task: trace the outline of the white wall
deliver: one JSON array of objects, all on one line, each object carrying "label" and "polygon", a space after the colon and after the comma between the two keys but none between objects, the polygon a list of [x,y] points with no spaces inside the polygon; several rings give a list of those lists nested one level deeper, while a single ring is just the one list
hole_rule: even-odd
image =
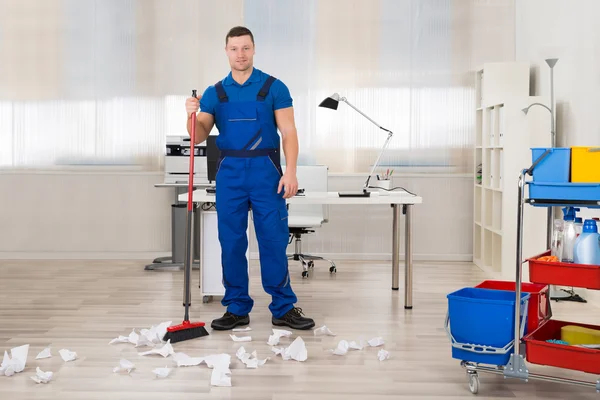
[{"label": "white wall", "polygon": [[[600,0],[516,0],[516,61],[526,61],[535,65],[532,74],[532,95],[550,96],[550,71],[544,60],[548,58],[560,58],[554,69],[554,88],[556,105],[557,131],[557,146],[600,146]],[[600,295],[595,291],[580,291],[585,298],[600,304]],[[600,211],[582,210],[582,216],[600,216]]]},{"label": "white wall", "polygon": [[[0,171],[0,187],[7,188],[0,199],[0,259],[24,258],[29,259],[137,259],[150,261],[155,257],[169,255],[171,243],[170,205],[176,196],[171,188],[154,188],[153,184],[162,182],[163,174],[134,171],[128,172],[55,170],[51,171]],[[413,215],[415,259],[440,260],[472,260],[472,177],[463,175],[428,174],[395,177],[394,185],[405,187],[423,197],[423,204],[415,206]],[[339,259],[391,259],[391,208],[387,206],[375,206],[367,210],[356,206],[330,207],[330,222],[312,236],[303,239],[304,250]],[[364,175],[352,176],[331,176],[330,190],[347,190],[363,187]],[[252,241],[251,251],[256,253],[256,242]],[[404,233],[401,238],[401,253],[404,247]]]}]

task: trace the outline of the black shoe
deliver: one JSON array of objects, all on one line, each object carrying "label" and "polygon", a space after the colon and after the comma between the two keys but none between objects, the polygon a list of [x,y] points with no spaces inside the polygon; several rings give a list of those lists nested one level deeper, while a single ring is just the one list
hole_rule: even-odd
[{"label": "black shoe", "polygon": [[248,315],[244,316],[240,316],[233,314],[227,311],[223,316],[223,317],[213,320],[211,324],[212,329],[219,330],[229,330],[235,328],[236,326],[247,325],[249,324],[250,320]]},{"label": "black shoe", "polygon": [[289,327],[293,329],[303,330],[307,330],[312,328],[315,326],[315,322],[311,319],[303,316],[302,309],[295,307],[289,311],[283,316],[279,318],[272,317],[272,324],[278,326],[285,326]]}]

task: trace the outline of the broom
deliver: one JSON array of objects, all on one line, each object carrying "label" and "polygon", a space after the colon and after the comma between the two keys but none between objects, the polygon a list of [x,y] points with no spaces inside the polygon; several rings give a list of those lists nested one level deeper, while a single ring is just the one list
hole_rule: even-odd
[{"label": "broom", "polygon": [[[169,341],[174,343],[210,335],[205,328],[205,322],[190,322],[189,317],[189,307],[191,303],[191,293],[190,284],[191,278],[191,265],[193,257],[193,242],[192,238],[193,234],[193,203],[192,199],[193,191],[194,165],[195,139],[196,117],[195,111],[192,115],[190,146],[189,179],[188,186],[187,219],[186,238],[186,251],[184,261],[184,301],[185,313],[183,322],[179,325],[168,327],[163,339],[165,341]],[[192,90],[192,96],[196,98],[196,90]]]}]

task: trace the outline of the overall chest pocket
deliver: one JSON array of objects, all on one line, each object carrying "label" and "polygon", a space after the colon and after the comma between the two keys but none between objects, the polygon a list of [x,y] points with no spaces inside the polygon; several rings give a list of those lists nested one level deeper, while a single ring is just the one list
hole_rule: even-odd
[{"label": "overall chest pocket", "polygon": [[234,124],[243,123],[254,123],[258,121],[258,111],[254,105],[250,104],[239,104],[231,103],[227,115],[227,122]]}]

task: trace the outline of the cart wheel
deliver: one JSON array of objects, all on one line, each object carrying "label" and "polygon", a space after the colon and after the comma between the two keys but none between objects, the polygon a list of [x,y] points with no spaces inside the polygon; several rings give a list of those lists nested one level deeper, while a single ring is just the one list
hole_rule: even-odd
[{"label": "cart wheel", "polygon": [[336,268],[335,266],[331,266],[329,270],[331,274],[333,274],[337,272]]},{"label": "cart wheel", "polygon": [[203,296],[202,302],[206,304],[207,303],[211,302],[212,300],[212,296],[208,295],[204,295],[206,296]]},{"label": "cart wheel", "polygon": [[308,277],[308,271],[303,271],[302,274],[302,278],[307,279]]},{"label": "cart wheel", "polygon": [[314,263],[313,261],[309,261],[308,264],[308,268],[314,268]]},{"label": "cart wheel", "polygon": [[477,394],[479,389],[479,379],[477,374],[475,373],[469,373],[469,388],[472,394]]}]

